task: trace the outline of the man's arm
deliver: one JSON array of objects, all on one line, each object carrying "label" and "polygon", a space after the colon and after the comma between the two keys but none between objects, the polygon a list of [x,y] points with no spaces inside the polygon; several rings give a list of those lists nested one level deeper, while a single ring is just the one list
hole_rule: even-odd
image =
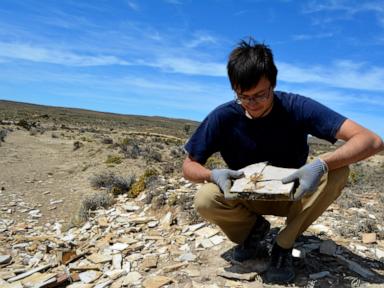
[{"label": "man's arm", "polygon": [[184,178],[193,182],[199,182],[210,181],[211,177],[211,170],[208,169],[199,163],[195,161],[188,156],[185,160],[184,160],[182,169]]},{"label": "man's arm", "polygon": [[326,155],[322,158],[327,164],[329,170],[336,169],[364,159],[377,153],[384,149],[383,140],[379,136],[351,120],[347,119],[341,126],[336,135],[337,139],[346,141],[345,144],[331,153]]}]

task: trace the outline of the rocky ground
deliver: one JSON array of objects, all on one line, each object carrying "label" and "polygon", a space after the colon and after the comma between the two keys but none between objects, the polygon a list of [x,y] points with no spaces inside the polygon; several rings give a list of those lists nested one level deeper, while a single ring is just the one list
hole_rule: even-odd
[{"label": "rocky ground", "polygon": [[[227,240],[217,227],[204,222],[193,210],[193,196],[198,186],[183,179],[180,172],[183,139],[146,133],[128,133],[122,129],[95,130],[72,127],[54,127],[48,124],[26,129],[15,123],[3,122],[0,131],[7,131],[0,141],[0,287],[279,287],[263,281],[263,274],[268,264],[268,259],[256,259],[237,264],[232,258],[233,243]],[[384,287],[384,216],[382,212],[384,196],[384,155],[378,155],[353,166],[349,183],[343,194],[308,230],[297,242],[294,250],[296,277],[292,287]],[[265,242],[266,246],[271,247],[275,235],[285,220],[279,217],[267,216],[273,227]],[[101,177],[112,174],[119,177],[112,179],[122,185],[102,185]],[[316,155],[334,147],[311,145],[311,154]],[[211,160],[209,165],[220,165],[220,160]]]}]

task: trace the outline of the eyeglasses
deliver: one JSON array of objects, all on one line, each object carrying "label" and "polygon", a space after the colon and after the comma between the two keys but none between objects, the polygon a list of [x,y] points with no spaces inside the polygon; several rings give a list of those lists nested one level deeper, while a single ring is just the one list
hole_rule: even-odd
[{"label": "eyeglasses", "polygon": [[249,104],[265,102],[270,96],[270,93],[272,86],[271,86],[266,90],[264,92],[249,96],[244,95],[236,93],[237,101],[240,104]]}]

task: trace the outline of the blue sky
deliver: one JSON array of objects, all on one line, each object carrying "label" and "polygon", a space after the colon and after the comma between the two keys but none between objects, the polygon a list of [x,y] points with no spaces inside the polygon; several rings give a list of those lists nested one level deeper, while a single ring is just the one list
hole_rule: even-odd
[{"label": "blue sky", "polygon": [[384,1],[361,1],[324,0],[320,1],[258,0],[141,0],[88,0],[1,0],[0,5],[0,99],[69,107],[74,107],[127,114],[152,115],[191,119],[201,121],[215,106],[234,98],[226,74],[226,63],[228,55],[240,40],[250,36],[272,48],[279,71],[277,89],[301,94],[315,99],[384,136]]}]

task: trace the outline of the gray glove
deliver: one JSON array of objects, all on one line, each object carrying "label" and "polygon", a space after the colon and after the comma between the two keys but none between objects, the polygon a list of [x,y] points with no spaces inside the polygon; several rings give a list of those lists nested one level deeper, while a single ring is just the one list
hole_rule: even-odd
[{"label": "gray glove", "polygon": [[229,169],[213,169],[211,172],[211,182],[212,182],[218,185],[221,190],[224,194],[225,199],[230,200],[235,198],[236,194],[237,193],[231,193],[230,190],[232,184],[231,181],[232,179],[236,179],[240,178],[244,176],[244,172],[240,171],[237,171]]},{"label": "gray glove", "polygon": [[284,184],[292,182],[298,179],[299,185],[293,195],[293,200],[297,200],[301,199],[304,195],[313,193],[317,188],[319,184],[321,178],[324,174],[328,172],[328,168],[326,163],[322,160],[318,158],[314,161],[303,166],[298,170],[292,174],[282,179],[282,183]]}]

